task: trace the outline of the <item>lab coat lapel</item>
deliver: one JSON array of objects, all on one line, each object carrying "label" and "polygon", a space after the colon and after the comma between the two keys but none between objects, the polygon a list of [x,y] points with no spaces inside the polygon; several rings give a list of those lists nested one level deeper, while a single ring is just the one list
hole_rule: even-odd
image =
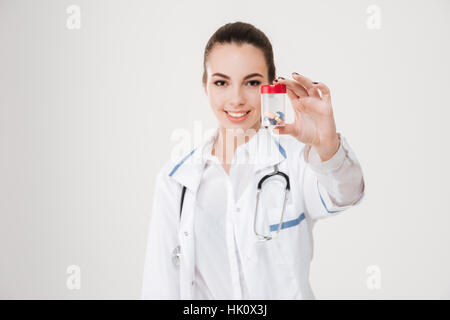
[{"label": "lab coat lapel", "polygon": [[[192,285],[195,275],[194,265],[195,261],[194,234],[194,219],[197,193],[206,160],[203,156],[203,151],[206,145],[215,137],[216,132],[206,137],[204,141],[176,163],[169,174],[170,177],[183,186],[187,188],[183,204],[183,209],[180,223],[180,227],[178,235],[181,248],[182,259],[180,261],[180,295],[181,299],[192,299]],[[177,199],[181,199],[181,191]]]},{"label": "lab coat lapel", "polygon": [[192,151],[176,162],[169,174],[170,177],[196,194],[196,192],[200,183],[204,167],[206,163],[206,159],[203,155],[203,151],[206,145],[212,142],[218,132],[217,128],[215,131],[208,135],[206,137],[199,146],[195,147]]},{"label": "lab coat lapel", "polygon": [[256,136],[256,141],[253,141],[249,146],[249,150],[250,158],[254,166],[254,172],[256,173],[268,167],[272,167],[286,159],[286,152],[283,146],[279,142],[281,136],[273,135],[268,129],[261,127]]}]

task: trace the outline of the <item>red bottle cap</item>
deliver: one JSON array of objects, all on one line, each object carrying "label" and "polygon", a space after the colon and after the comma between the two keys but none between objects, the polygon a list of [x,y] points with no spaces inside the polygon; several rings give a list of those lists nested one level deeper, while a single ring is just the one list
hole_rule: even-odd
[{"label": "red bottle cap", "polygon": [[262,85],[260,91],[261,94],[265,94],[270,93],[268,94],[281,93],[286,93],[286,85],[282,84],[276,84],[274,85]]}]

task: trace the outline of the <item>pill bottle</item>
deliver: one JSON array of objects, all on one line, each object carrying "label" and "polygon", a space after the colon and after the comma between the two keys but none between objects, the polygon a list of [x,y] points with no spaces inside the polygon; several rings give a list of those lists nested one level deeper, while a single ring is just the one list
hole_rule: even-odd
[{"label": "pill bottle", "polygon": [[286,102],[286,86],[283,84],[276,84],[274,85],[262,85],[260,90],[261,96],[261,117],[262,125],[266,128],[272,128],[276,126],[285,126]]}]

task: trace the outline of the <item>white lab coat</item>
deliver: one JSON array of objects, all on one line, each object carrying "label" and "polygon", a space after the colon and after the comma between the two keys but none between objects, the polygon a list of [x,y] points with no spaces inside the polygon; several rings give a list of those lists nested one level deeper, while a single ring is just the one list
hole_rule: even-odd
[{"label": "white lab coat", "polygon": [[[353,165],[351,172],[343,173],[351,179],[355,178],[361,180],[362,190],[351,203],[341,206],[332,201],[323,185],[319,183],[317,173],[310,168],[306,160],[311,148],[289,135],[272,136],[268,130],[261,128],[266,139],[262,139],[258,145],[254,175],[252,180],[234,208],[228,208],[236,211],[234,229],[238,249],[244,259],[241,261],[250,299],[315,299],[309,283],[309,268],[313,253],[313,245],[312,230],[315,222],[319,219],[338,214],[348,208],[361,202],[364,196],[364,182],[358,161],[343,136],[339,133],[341,142],[338,157],[347,157]],[[201,152],[208,140],[207,138],[201,145],[174,161],[169,161],[159,172],[156,181],[153,206],[147,245],[142,292],[141,299],[193,299],[193,286],[195,279],[194,267],[195,253],[193,232],[195,213],[199,208],[195,201],[205,162]],[[283,221],[287,221],[286,228],[281,229],[278,238],[265,242],[258,242],[254,233],[253,225],[257,186],[262,177],[273,172],[275,163],[290,179],[291,193],[287,203]],[[279,210],[268,210],[269,224],[278,224],[280,216]],[[184,200],[182,215],[180,221],[180,199],[183,185],[187,187]],[[284,189],[265,194],[265,198],[273,196],[279,199]],[[178,245],[180,249],[179,265],[173,252]],[[345,192],[346,183],[332,186],[343,189],[333,193]],[[325,166],[325,171],[336,170]],[[271,199],[264,199],[265,203],[270,203]],[[222,197],[218,194],[211,197]]]}]

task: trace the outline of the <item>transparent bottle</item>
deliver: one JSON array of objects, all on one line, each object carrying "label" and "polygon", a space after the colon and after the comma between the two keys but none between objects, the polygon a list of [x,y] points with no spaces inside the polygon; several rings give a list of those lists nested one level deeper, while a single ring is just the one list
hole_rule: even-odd
[{"label": "transparent bottle", "polygon": [[285,126],[286,104],[286,86],[283,84],[276,84],[274,85],[262,85],[260,90],[261,96],[261,117],[262,125],[266,128],[272,128],[278,126]]}]

